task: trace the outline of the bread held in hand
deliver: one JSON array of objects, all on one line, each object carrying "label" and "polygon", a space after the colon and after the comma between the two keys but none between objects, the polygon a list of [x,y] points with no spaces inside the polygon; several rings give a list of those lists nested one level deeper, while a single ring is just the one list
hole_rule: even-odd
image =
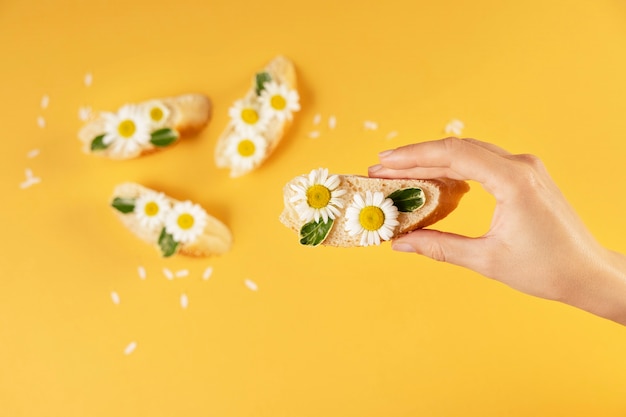
[{"label": "bread held in hand", "polygon": [[299,233],[300,244],[312,246],[323,245],[339,247],[348,247],[377,245],[384,241],[390,240],[417,229],[428,226],[444,218],[456,208],[461,198],[469,189],[469,185],[463,181],[448,179],[419,180],[415,179],[390,179],[372,178],[355,175],[329,175],[328,169],[313,169],[309,174],[296,177],[283,187],[284,207],[279,220],[286,226]]}]

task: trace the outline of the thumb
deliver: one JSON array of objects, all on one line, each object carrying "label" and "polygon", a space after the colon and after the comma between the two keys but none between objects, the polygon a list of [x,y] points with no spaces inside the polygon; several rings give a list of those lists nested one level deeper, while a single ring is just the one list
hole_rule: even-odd
[{"label": "thumb", "polygon": [[392,243],[392,249],[396,251],[417,253],[438,261],[450,263],[480,272],[485,254],[484,240],[480,238],[472,238],[460,235],[427,229],[418,229],[408,234],[396,239]]}]

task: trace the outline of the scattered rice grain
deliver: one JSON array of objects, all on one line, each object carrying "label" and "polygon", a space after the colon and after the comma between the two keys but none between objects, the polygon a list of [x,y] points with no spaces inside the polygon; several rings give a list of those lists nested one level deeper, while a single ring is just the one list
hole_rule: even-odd
[{"label": "scattered rice grain", "polygon": [[253,281],[249,279],[247,279],[245,280],[245,284],[250,290],[255,291],[259,290],[258,289],[258,285]]},{"label": "scattered rice grain", "polygon": [[315,115],[313,119],[313,125],[319,125],[321,121],[321,113],[320,115],[319,113]]},{"label": "scattered rice grain", "polygon": [[213,272],[213,267],[210,266],[206,268],[202,276],[203,280],[208,280],[211,276]]},{"label": "scattered rice grain", "polygon": [[378,128],[378,122],[368,120],[364,122],[364,128],[367,130],[377,130]]},{"label": "scattered rice grain", "polygon": [[37,119],[37,125],[41,128],[45,128],[46,126],[46,121],[44,117],[42,116],[38,116]]},{"label": "scattered rice grain", "polygon": [[119,305],[120,303],[120,298],[117,292],[113,291],[111,293],[111,297],[112,301],[115,305]]},{"label": "scattered rice grain", "polygon": [[27,157],[32,159],[33,158],[34,158],[40,154],[40,150],[38,149],[32,149],[27,153]]},{"label": "scattered rice grain", "polygon": [[336,125],[336,117],[333,115],[332,114],[329,118],[328,123],[328,127],[331,129],[335,129]]},{"label": "scattered rice grain", "polygon": [[171,270],[167,268],[163,268],[163,273],[165,277],[169,280],[172,280],[174,277],[174,275]]},{"label": "scattered rice grain", "polygon": [[124,352],[125,355],[129,355],[133,353],[135,350],[137,346],[137,343],[134,341],[132,341],[125,347]]},{"label": "scattered rice grain", "polygon": [[386,135],[386,139],[389,140],[390,140],[398,136],[398,132],[396,131],[391,131]]},{"label": "scattered rice grain", "polygon": [[187,309],[189,301],[188,302],[188,297],[184,292],[180,297],[180,302],[181,306],[183,309]]},{"label": "scattered rice grain", "polygon": [[84,85],[88,87],[92,85],[93,80],[93,76],[92,73],[89,72],[85,74],[84,79]]},{"label": "scattered rice grain", "polygon": [[310,131],[308,135],[309,138],[314,139],[319,138],[320,134],[320,132],[318,131]]},{"label": "scattered rice grain", "polygon": [[42,109],[46,109],[48,107],[49,103],[49,96],[47,95],[43,95],[40,102],[40,105]]},{"label": "scattered rice grain", "polygon": [[183,270],[176,271],[175,276],[178,278],[183,278],[188,276],[189,275],[189,271],[187,269],[183,269]]},{"label": "scattered rice grain", "polygon": [[140,279],[142,279],[142,280],[146,279],[146,271],[144,267],[142,266],[138,266],[137,271]]}]

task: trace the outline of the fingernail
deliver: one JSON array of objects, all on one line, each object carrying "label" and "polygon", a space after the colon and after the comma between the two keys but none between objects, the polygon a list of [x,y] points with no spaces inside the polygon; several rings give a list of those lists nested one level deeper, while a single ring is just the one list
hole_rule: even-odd
[{"label": "fingernail", "polygon": [[390,155],[393,151],[394,150],[385,150],[387,151],[383,151],[378,154],[379,158],[383,158]]},{"label": "fingernail", "polygon": [[410,244],[404,243],[399,243],[393,243],[392,246],[392,250],[400,252],[415,252],[415,249]]},{"label": "fingernail", "polygon": [[381,164],[377,164],[369,167],[368,170],[369,173],[374,173],[378,171],[382,168],[382,166]]}]

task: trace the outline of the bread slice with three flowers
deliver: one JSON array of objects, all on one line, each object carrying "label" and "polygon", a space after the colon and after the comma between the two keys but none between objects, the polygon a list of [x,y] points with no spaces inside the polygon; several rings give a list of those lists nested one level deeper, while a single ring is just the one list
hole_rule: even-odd
[{"label": "bread slice with three flowers", "polygon": [[311,246],[323,245],[339,247],[348,247],[378,245],[383,241],[390,240],[417,229],[428,226],[444,218],[457,207],[461,198],[469,189],[469,185],[463,181],[442,178],[429,180],[409,179],[390,179],[372,178],[355,175],[331,175],[326,168],[313,169],[309,174],[295,177],[283,187],[284,208],[279,218],[282,223],[298,233],[301,244]]},{"label": "bread slice with three flowers", "polygon": [[271,155],[283,138],[293,119],[293,113],[300,110],[299,98],[294,64],[287,58],[283,56],[278,56],[273,59],[261,70],[255,74],[251,86],[243,98],[236,100],[229,110],[229,122],[218,139],[215,151],[215,157],[216,165],[220,168],[230,169],[230,177],[238,177],[257,169]]}]

